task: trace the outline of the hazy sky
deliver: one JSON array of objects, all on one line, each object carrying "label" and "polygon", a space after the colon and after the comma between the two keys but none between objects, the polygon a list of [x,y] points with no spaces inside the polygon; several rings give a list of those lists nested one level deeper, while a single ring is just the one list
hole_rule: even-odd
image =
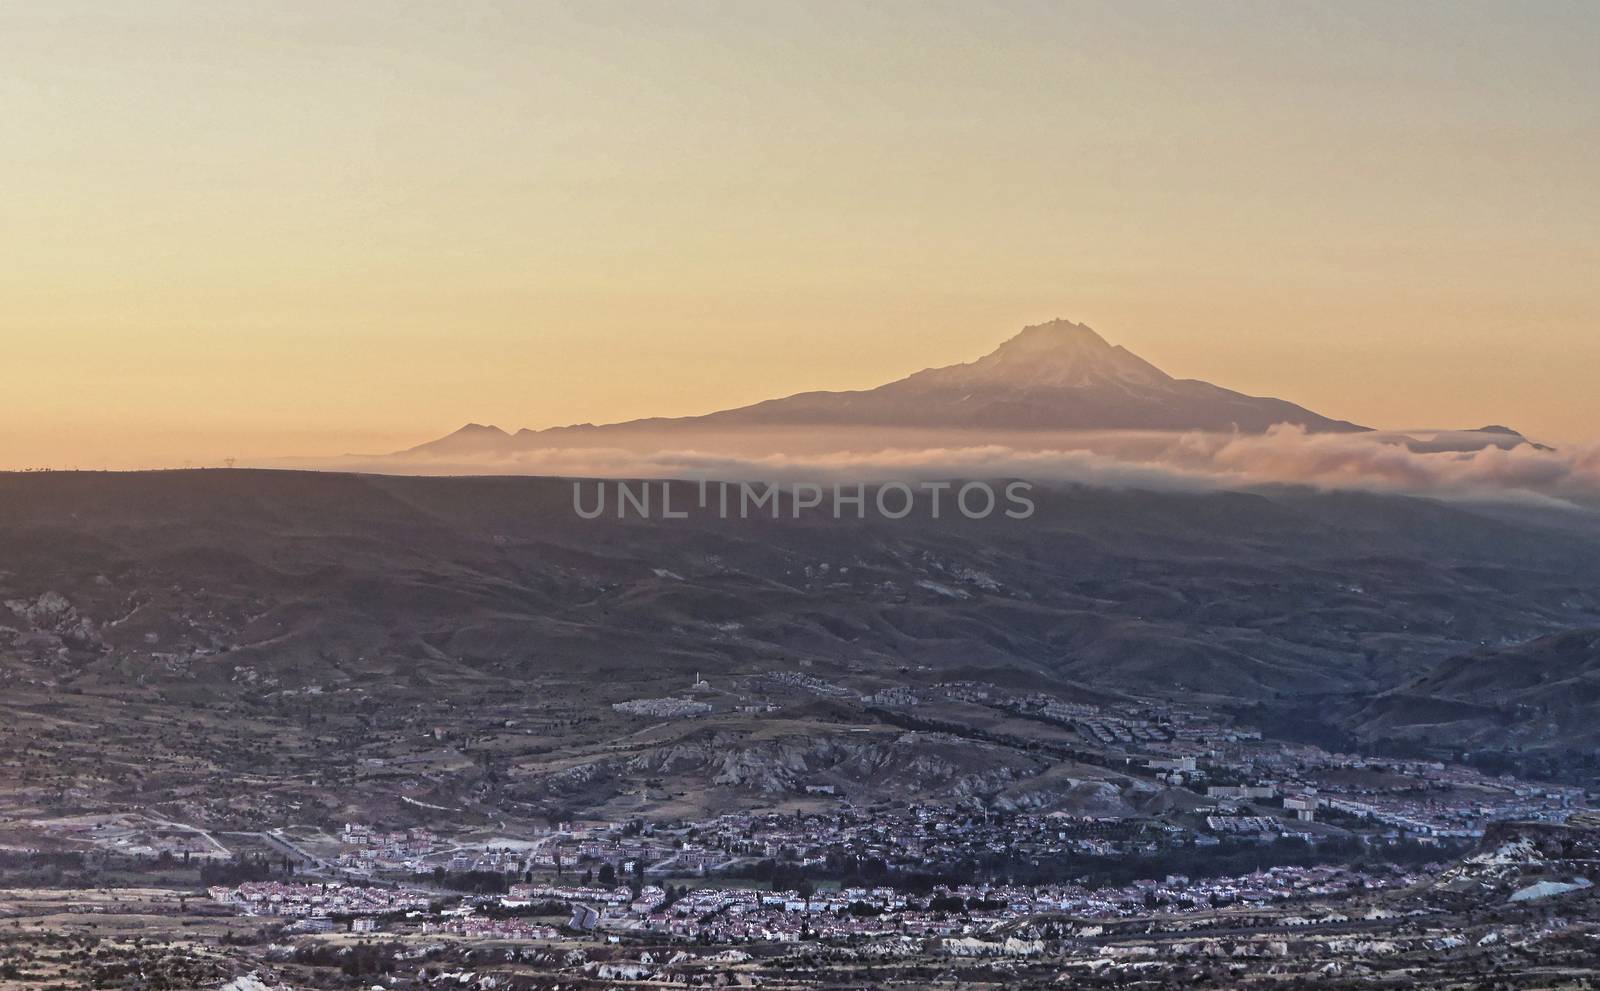
[{"label": "hazy sky", "polygon": [[511,427],[701,412],[810,388],[856,388],[983,353],[1024,324],[1059,316],[1085,321],[1174,374],[1291,399],[1331,415],[1394,428],[1504,422],[1546,439],[1571,442],[1600,434],[1600,4],[662,3],[0,2],[0,466],[207,463],[224,457],[390,450],[476,420]]}]

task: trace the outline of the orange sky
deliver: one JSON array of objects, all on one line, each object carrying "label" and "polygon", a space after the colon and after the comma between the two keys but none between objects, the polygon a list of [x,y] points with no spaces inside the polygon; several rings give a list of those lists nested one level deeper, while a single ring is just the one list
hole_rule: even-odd
[{"label": "orange sky", "polygon": [[145,2],[0,6],[0,467],[205,464],[225,458],[389,450],[440,435],[471,419],[513,427],[701,412],[810,388],[856,388],[981,354],[1025,324],[1059,316],[1087,322],[1172,373],[1290,399],[1330,415],[1393,428],[1506,423],[1553,442],[1594,439],[1600,402],[1591,380],[1600,364],[1600,8],[1590,4],[1001,4],[456,4],[352,2],[294,5]]}]

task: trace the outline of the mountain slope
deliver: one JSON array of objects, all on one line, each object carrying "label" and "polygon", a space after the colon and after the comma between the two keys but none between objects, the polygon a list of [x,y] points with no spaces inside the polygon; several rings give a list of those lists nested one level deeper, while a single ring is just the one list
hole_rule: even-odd
[{"label": "mountain slope", "polygon": [[[0,477],[0,628],[0,646],[68,674],[76,664],[144,667],[158,654],[194,676],[218,666],[205,651],[243,652],[274,668],[316,657],[430,658],[435,650],[472,663],[512,657],[545,672],[568,670],[559,655],[625,682],[773,664],[778,656],[888,670],[907,663],[1043,670],[1100,688],[1197,691],[1248,699],[1287,693],[1396,688],[1477,645],[1592,624],[1600,612],[1600,539],[1558,526],[1559,517],[1517,523],[1426,500],[1339,493],[1183,494],[1038,487],[1032,520],[929,518],[925,508],[907,519],[634,519],[574,517],[571,483],[544,478],[433,478],[241,471]],[[676,482],[675,505],[693,506],[693,484]]]},{"label": "mountain slope", "polygon": [[398,453],[402,455],[415,456],[421,455],[429,456],[471,455],[483,451],[504,448],[511,439],[511,435],[496,426],[470,423],[444,437],[421,444]]},{"label": "mountain slope", "polygon": [[[1600,538],[1548,513],[1514,521],[1424,499],[1297,491],[1197,494],[1040,487],[1037,516],[1025,522],[921,513],[905,518],[576,518],[570,481],[532,477],[433,478],[215,469],[185,472],[0,474],[0,669],[12,738],[51,755],[51,792],[79,779],[110,803],[180,802],[172,810],[237,829],[266,816],[401,814],[399,794],[440,807],[496,810],[502,797],[540,816],[603,809],[608,818],[664,807],[705,810],[767,800],[820,776],[861,802],[893,797],[1042,794],[1055,788],[1046,757],[1025,747],[953,743],[938,731],[908,733],[865,695],[974,680],[1073,700],[1136,694],[1183,702],[1308,704],[1403,685],[1476,644],[1595,624],[1600,615]],[[715,719],[645,723],[612,705],[689,694],[720,706]],[[230,782],[203,803],[189,800],[205,780]],[[675,505],[693,504],[693,484],[676,482]],[[779,709],[750,715],[734,708],[771,702]]]},{"label": "mountain slope", "polygon": [[1374,699],[1359,711],[1358,722],[1368,737],[1394,737],[1470,746],[1591,747],[1600,742],[1600,726],[1593,717],[1600,700],[1600,630],[1582,629],[1546,636],[1525,643],[1464,653],[1441,662],[1435,669],[1403,687]]},{"label": "mountain slope", "polygon": [[678,422],[780,426],[871,426],[1016,430],[1081,429],[1203,430],[1261,432],[1278,423],[1298,424],[1313,432],[1349,432],[1366,428],[1329,418],[1282,400],[1249,396],[1196,380],[1177,380],[1121,346],[1112,346],[1087,326],[1059,320],[1029,327],[986,356],[970,363],[926,370],[878,388],[861,392],[814,392]]},{"label": "mountain slope", "polygon": [[624,435],[685,436],[695,433],[814,428],[1011,431],[1110,430],[1207,431],[1260,433],[1277,424],[1294,424],[1313,432],[1357,432],[1368,428],[1326,417],[1284,400],[1250,396],[1197,380],[1176,379],[1123,347],[1112,345],[1086,325],[1058,320],[1025,328],[988,355],[969,363],[924,370],[871,390],[809,392],[698,416],[644,419],[604,425],[583,424],[510,434],[472,424],[449,436],[399,454],[432,456],[495,453],[601,442]]}]

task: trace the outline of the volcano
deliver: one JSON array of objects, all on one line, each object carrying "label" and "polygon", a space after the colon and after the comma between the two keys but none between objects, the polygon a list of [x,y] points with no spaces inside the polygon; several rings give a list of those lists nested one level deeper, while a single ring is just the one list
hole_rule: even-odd
[{"label": "volcano", "polygon": [[597,426],[589,424],[510,433],[471,425],[450,436],[404,453],[500,453],[581,442],[602,442],[607,435],[669,434],[713,430],[723,433],[776,428],[878,428],[1009,432],[1091,430],[1200,431],[1262,433],[1277,424],[1292,424],[1313,433],[1366,431],[1366,427],[1319,414],[1282,399],[1251,396],[1198,380],[1175,378],[1122,346],[1112,345],[1087,325],[1060,319],[1027,327],[988,354],[972,362],[924,370],[870,390],[809,392],[698,416],[644,419]]},{"label": "volcano", "polygon": [[718,425],[743,424],[770,426],[858,426],[1016,430],[1195,430],[1258,433],[1283,422],[1315,432],[1347,432],[1367,429],[1355,424],[1326,417],[1284,400],[1249,396],[1197,380],[1176,379],[1125,348],[1112,345],[1087,325],[1058,320],[1027,327],[989,354],[973,362],[922,371],[869,391],[806,393],[689,420]]}]

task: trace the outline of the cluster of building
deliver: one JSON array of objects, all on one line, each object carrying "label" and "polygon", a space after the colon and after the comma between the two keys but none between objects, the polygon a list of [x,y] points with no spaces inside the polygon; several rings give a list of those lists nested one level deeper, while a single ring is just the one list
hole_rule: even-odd
[{"label": "cluster of building", "polygon": [[347,873],[369,874],[377,870],[405,871],[422,873],[432,869],[427,859],[448,848],[436,835],[427,829],[417,828],[395,831],[382,831],[360,823],[347,823],[339,836],[341,847],[337,865]]},{"label": "cluster of building", "polygon": [[[380,927],[379,916],[396,917],[393,927],[418,934],[501,940],[550,940],[585,937],[590,933],[651,934],[715,943],[791,941],[805,938],[950,937],[990,935],[1035,917],[1059,914],[1078,920],[1116,920],[1162,912],[1182,913],[1228,905],[1265,906],[1297,899],[1325,898],[1414,883],[1415,877],[1371,874],[1335,867],[1282,867],[1238,877],[1197,880],[1176,876],[1096,889],[1074,884],[1032,886],[983,884],[939,887],[918,896],[886,885],[813,891],[726,887],[699,888],[672,898],[667,890],[653,886],[604,888],[540,884],[514,885],[506,895],[435,912],[424,894],[353,885],[256,882],[210,889],[213,899],[251,914],[292,918],[297,932],[330,932],[336,927],[335,917],[349,917],[352,932],[374,932]],[[546,903],[560,903],[572,918],[562,927],[504,912]]]},{"label": "cluster of building", "polygon": [[562,931],[552,926],[517,918],[498,919],[473,915],[460,915],[424,921],[417,930],[423,935],[450,935],[467,938],[497,940],[525,940],[548,941],[564,938]]},{"label": "cluster of building", "polygon": [[1281,807],[1284,817],[1304,822],[1333,819],[1346,828],[1391,839],[1477,838],[1490,822],[1507,820],[1560,821],[1587,799],[1583,789],[1551,785],[1534,786],[1509,776],[1492,777],[1468,768],[1427,761],[1380,759],[1325,751],[1312,746],[1234,746],[1186,758],[1149,761],[1150,768],[1240,782],[1206,786],[1205,797],[1216,800],[1219,818],[1230,818],[1238,806]]},{"label": "cluster of building", "polygon": [[775,685],[796,689],[827,697],[850,697],[857,694],[834,683],[799,672],[788,671],[771,673],[765,676],[765,680]]},{"label": "cluster of building", "polygon": [[[878,701],[942,698],[995,707],[1070,726],[1112,766],[1192,791],[1199,801],[1159,817],[1113,817],[1056,813],[988,814],[968,808],[933,806],[865,810],[844,803],[824,811],[796,814],[736,813],[698,822],[562,824],[512,848],[444,843],[427,830],[384,831],[351,823],[341,836],[337,864],[346,878],[417,875],[447,870],[550,875],[561,883],[593,880],[608,864],[620,880],[736,872],[768,859],[805,871],[877,860],[890,867],[946,866],[1001,858],[1037,864],[1072,855],[1106,857],[1149,855],[1173,848],[1291,837],[1314,842],[1355,834],[1377,844],[1406,839],[1428,842],[1481,836],[1488,823],[1508,819],[1558,821],[1585,802],[1582,789],[1532,785],[1438,762],[1374,758],[1329,752],[1313,746],[1262,744],[1259,733],[1234,724],[1225,716],[1168,703],[1090,704],[1016,693],[980,682],[957,682],[916,689],[883,689]],[[764,676],[769,681],[822,694],[838,688],[796,671]],[[618,707],[704,703],[685,698],[641,700]],[[806,789],[817,796],[833,793],[829,783],[814,783]]]},{"label": "cluster of building", "polygon": [[1078,884],[1033,886],[983,885],[940,887],[925,895],[912,895],[892,887],[850,887],[819,891],[717,887],[699,888],[671,900],[662,889],[646,888],[636,896],[625,886],[614,890],[547,886],[517,886],[502,902],[513,907],[537,900],[581,904],[589,910],[579,928],[633,934],[646,932],[717,943],[786,941],[804,938],[905,936],[918,938],[990,934],[1031,917],[1059,913],[1080,920],[1115,920],[1149,914],[1152,910],[1182,912],[1228,905],[1262,906],[1300,899],[1333,897],[1414,883],[1414,877],[1329,867],[1280,867],[1240,877],[1197,880],[1176,876],[1095,890]]},{"label": "cluster of building", "polygon": [[[1157,819],[1039,813],[991,814],[944,806],[923,806],[892,810],[844,805],[828,811],[788,813],[730,813],[708,820],[672,824],[632,822],[573,824],[516,848],[461,847],[428,863],[406,861],[404,865],[417,875],[443,865],[450,870],[550,876],[555,887],[582,888],[610,868],[615,882],[726,873],[770,860],[824,876],[829,868],[876,861],[889,868],[924,869],[1003,857],[1018,863],[1048,863],[1066,858],[1152,855],[1178,847],[1215,845],[1220,839],[1270,841],[1283,837],[1316,841],[1322,838],[1307,821],[1316,816],[1344,814],[1357,823],[1369,821],[1384,838],[1466,836],[1414,817],[1410,805],[1359,804],[1303,786],[1284,795],[1276,785],[1246,786],[1217,786],[1209,790],[1215,802],[1186,825]],[[1284,810],[1281,815],[1258,811],[1263,805]],[[598,903],[607,900],[590,892],[585,897]]]},{"label": "cluster of building", "polygon": [[666,697],[662,698],[630,700],[612,704],[613,710],[624,715],[658,718],[688,718],[709,714],[713,708],[710,704],[692,699],[679,697]]},{"label": "cluster of building", "polygon": [[310,883],[289,883],[274,881],[244,882],[236,887],[214,886],[207,890],[214,901],[236,907],[250,915],[309,918],[330,918],[334,916],[382,915],[427,910],[431,902],[426,894],[400,889],[345,884],[340,882]]},{"label": "cluster of building", "polygon": [[1215,833],[1247,836],[1274,835],[1280,831],[1281,822],[1275,818],[1263,816],[1221,816],[1213,815],[1206,818],[1207,827]]}]

